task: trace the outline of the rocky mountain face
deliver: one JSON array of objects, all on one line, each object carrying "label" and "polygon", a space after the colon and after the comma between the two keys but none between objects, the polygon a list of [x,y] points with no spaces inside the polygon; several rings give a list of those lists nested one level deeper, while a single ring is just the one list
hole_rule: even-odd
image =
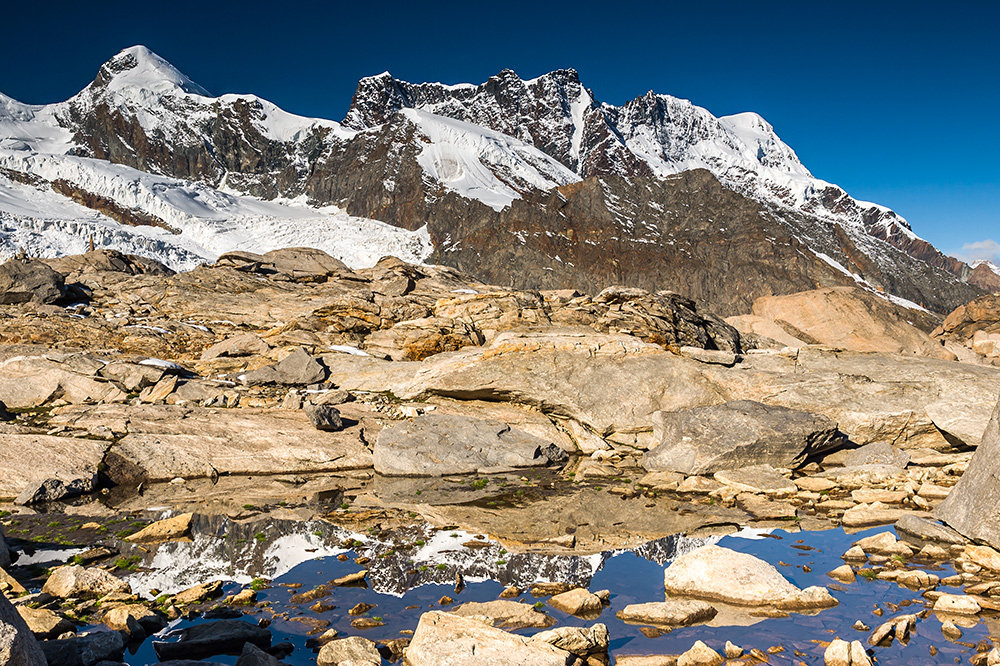
[{"label": "rocky mountain face", "polygon": [[[100,160],[221,190],[266,199],[303,197],[311,207],[337,205],[351,215],[427,234],[431,261],[470,271],[490,282],[522,288],[574,288],[596,292],[613,283],[674,292],[710,303],[721,315],[746,313],[757,297],[856,283],[874,292],[892,294],[943,314],[983,292],[966,279],[971,269],[917,237],[902,218],[880,206],[857,202],[836,186],[814,178],[766,121],[752,113],[719,118],[685,100],[649,93],[618,107],[601,103],[572,70],[560,70],[526,82],[507,69],[481,85],[409,84],[385,74],[361,80],[343,123],[294,116],[251,94],[212,97],[165,61],[140,46],[108,60],[89,87],[65,103],[33,108],[4,97],[0,112],[0,166],[25,177],[48,174],[39,188],[57,188],[83,207],[99,201],[101,214],[155,225],[182,238],[195,233],[142,201],[120,202],[122,174],[90,179],[78,175]],[[213,260],[226,249],[204,244],[195,250]]]}]

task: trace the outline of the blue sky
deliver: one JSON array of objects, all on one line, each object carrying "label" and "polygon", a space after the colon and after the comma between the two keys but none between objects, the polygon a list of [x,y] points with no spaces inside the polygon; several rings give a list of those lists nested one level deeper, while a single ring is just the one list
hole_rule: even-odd
[{"label": "blue sky", "polygon": [[601,101],[618,104],[651,90],[687,98],[719,115],[753,110],[766,118],[816,176],[840,185],[857,198],[889,206],[908,219],[917,233],[947,252],[962,254],[963,245],[980,244],[983,248],[963,254],[968,259],[1000,254],[1000,44],[994,31],[1000,22],[1000,5],[984,2],[936,4],[913,2],[698,2],[618,3],[596,2],[414,3],[207,2],[137,3],[113,0],[96,3],[15,3],[5,8],[5,34],[0,43],[0,91],[29,103],[62,101],[86,85],[102,62],[124,47],[144,43],[215,94],[228,92],[255,93],[299,114],[342,119],[359,78],[387,70],[408,81],[480,82],[506,67],[527,78],[561,67],[574,67]]}]

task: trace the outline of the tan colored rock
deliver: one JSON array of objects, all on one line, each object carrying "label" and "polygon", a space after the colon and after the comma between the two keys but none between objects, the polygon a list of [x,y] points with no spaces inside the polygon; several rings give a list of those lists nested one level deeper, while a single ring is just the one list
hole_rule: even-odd
[{"label": "tan colored rock", "polygon": [[241,357],[265,354],[270,350],[270,346],[257,335],[247,333],[230,337],[206,349],[201,355],[201,360],[209,360],[221,357]]},{"label": "tan colored rock", "polygon": [[849,527],[868,527],[896,523],[908,510],[889,507],[878,502],[872,504],[858,505],[844,512],[842,519],[843,525]]},{"label": "tan colored rock", "polygon": [[577,588],[552,596],[547,603],[553,608],[572,615],[589,617],[599,615],[604,608],[600,598],[583,588]]},{"label": "tan colored rock", "polygon": [[40,406],[58,398],[70,404],[125,401],[126,394],[109,382],[98,381],[92,377],[76,373],[64,365],[44,357],[30,356],[19,356],[0,362],[0,400],[9,408],[27,408]]},{"label": "tan colored rock", "polygon": [[193,513],[186,513],[152,523],[141,530],[125,538],[125,540],[134,543],[152,544],[181,539],[189,534]]},{"label": "tan colored rock", "polygon": [[941,594],[934,603],[933,611],[937,612],[950,613],[966,615],[974,615],[980,613],[982,609],[979,603],[974,599],[967,595],[963,595]]},{"label": "tan colored rock", "polygon": [[856,582],[856,575],[851,567],[845,564],[830,571],[827,575],[836,580],[848,584]]},{"label": "tan colored rock", "polygon": [[43,639],[49,639],[56,638],[65,632],[76,633],[76,627],[72,622],[50,610],[42,608],[33,608],[26,606],[18,606],[17,610],[20,615],[36,638]]},{"label": "tan colored rock", "polygon": [[795,493],[797,486],[779,473],[771,465],[757,465],[738,469],[724,470],[717,472],[713,475],[714,479],[740,492],[753,493],[760,493],[771,496],[783,496]]},{"label": "tan colored rock", "polygon": [[893,491],[877,489],[858,489],[851,492],[852,499],[856,502],[862,504],[868,504],[876,502],[891,504],[901,504],[908,496],[905,491]]},{"label": "tan colored rock", "polygon": [[675,655],[616,655],[615,662],[616,666],[677,666],[678,657]]},{"label": "tan colored rock", "polygon": [[560,627],[540,632],[532,636],[533,640],[546,642],[558,648],[580,657],[586,657],[593,655],[606,658],[610,640],[606,625],[598,623],[589,628],[577,627]]},{"label": "tan colored rock", "polygon": [[717,610],[708,603],[694,600],[669,599],[664,602],[654,602],[635,604],[630,604],[616,614],[618,618],[628,623],[639,623],[674,626],[685,626],[711,620],[717,614]]},{"label": "tan colored rock", "polygon": [[791,481],[799,488],[806,491],[821,492],[831,490],[839,486],[836,482],[828,478],[816,477],[800,477]]},{"label": "tan colored rock", "polygon": [[221,581],[215,581],[193,586],[175,595],[171,598],[170,603],[174,605],[186,605],[198,603],[208,599],[214,598],[220,595],[222,590],[222,585]]},{"label": "tan colored rock", "polygon": [[317,666],[380,666],[382,660],[375,643],[370,640],[357,636],[352,636],[347,638],[337,639],[326,642],[322,647],[317,657]]},{"label": "tan colored rock", "polygon": [[1000,571],[1000,552],[988,546],[970,544],[965,547],[964,556],[974,563],[993,571]]},{"label": "tan colored rock", "polygon": [[700,476],[689,476],[682,481],[677,488],[677,492],[684,493],[708,494],[720,488],[722,484],[715,480]]},{"label": "tan colored rock", "polygon": [[509,664],[531,664],[535,666],[568,666],[576,657],[544,641],[513,634],[489,626],[472,618],[438,611],[430,611],[422,615],[405,655],[406,663],[410,666],[479,666]]},{"label": "tan colored rock", "polygon": [[718,600],[739,605],[772,605],[791,610],[830,607],[838,603],[825,588],[809,588],[801,590],[786,579],[772,566],[756,557],[714,545],[700,548],[677,558],[664,572],[665,587],[668,594]]},{"label": "tan colored rock", "polygon": [[499,628],[511,630],[528,627],[546,628],[555,624],[555,619],[548,615],[537,611],[533,606],[517,602],[505,600],[497,600],[488,602],[468,602],[453,609],[452,613],[457,616],[489,618]]},{"label": "tan colored rock", "polygon": [[677,662],[677,666],[720,666],[726,661],[721,655],[700,640],[695,642],[691,648],[679,656]]},{"label": "tan colored rock", "polygon": [[0,594],[0,663],[21,666],[48,666],[48,662],[36,639],[17,610],[7,599],[4,595]]},{"label": "tan colored rock", "polygon": [[56,568],[45,582],[42,591],[59,598],[97,598],[110,594],[122,592],[126,593],[130,592],[130,586],[126,581],[122,580],[99,568],[87,568],[77,565],[69,565]]},{"label": "tan colored rock", "polygon": [[[69,485],[80,484],[82,480],[91,479],[95,476],[109,443],[87,439],[28,434],[12,434],[0,433],[0,467],[4,472],[0,477],[0,497],[15,498],[29,485],[49,479],[57,479]],[[84,482],[78,493],[91,490]]]},{"label": "tan colored rock", "polygon": [[926,482],[920,485],[920,487],[917,492],[918,495],[927,499],[946,499],[951,490],[951,487],[945,487]]}]

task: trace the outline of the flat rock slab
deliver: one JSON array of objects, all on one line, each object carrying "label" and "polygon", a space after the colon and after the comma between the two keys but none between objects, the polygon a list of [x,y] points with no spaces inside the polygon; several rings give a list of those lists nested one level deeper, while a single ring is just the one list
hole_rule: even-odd
[{"label": "flat rock slab", "polygon": [[719,482],[740,492],[755,493],[760,493],[768,495],[789,495],[797,492],[797,486],[769,465],[757,465],[748,467],[717,472],[712,476]]},{"label": "flat rock slab", "polygon": [[628,623],[639,623],[674,626],[685,626],[711,620],[717,613],[717,609],[706,602],[695,600],[672,600],[629,605],[617,613],[618,618]]},{"label": "flat rock slab", "polygon": [[552,596],[548,602],[550,606],[568,614],[586,617],[593,617],[599,615],[604,608],[600,598],[583,588],[577,588]]},{"label": "flat rock slab", "polygon": [[962,544],[966,541],[959,533],[949,527],[928,518],[918,516],[911,513],[906,513],[895,523],[896,531],[913,536],[923,541],[932,541],[950,544]]},{"label": "flat rock slab", "polygon": [[422,615],[406,653],[406,661],[411,666],[512,666],[530,664],[534,666],[567,666],[576,660],[572,654],[543,641],[513,634],[490,626],[474,619],[437,611],[430,611]]},{"label": "flat rock slab", "polygon": [[27,434],[0,434],[0,468],[3,472],[0,476],[0,497],[15,498],[30,485],[50,479],[56,479],[70,485],[84,478],[93,479],[110,443],[86,439]]},{"label": "flat rock slab", "polygon": [[78,565],[67,565],[55,569],[45,582],[42,591],[55,597],[64,598],[96,598],[115,593],[130,593],[131,589],[129,583],[99,568],[94,567],[88,568]]},{"label": "flat rock slab", "polygon": [[540,612],[530,605],[508,600],[497,600],[488,602],[469,602],[455,608],[451,613],[464,617],[485,617],[494,622],[497,627],[512,630],[528,627],[546,628],[555,624],[555,619],[550,616]]},{"label": "flat rock slab", "polygon": [[801,590],[786,579],[770,564],[753,556],[710,544],[677,558],[664,572],[664,582],[666,591],[669,595],[717,600],[737,605],[763,606],[769,605],[792,610],[835,606],[837,602],[825,588],[814,587]]},{"label": "flat rock slab", "polygon": [[502,467],[515,468],[544,466],[565,458],[565,454],[555,445],[498,421],[454,415],[429,414],[386,428],[380,433],[374,448],[374,464],[376,473],[393,476],[441,476],[451,474],[472,473],[481,469]]},{"label": "flat rock slab", "polygon": [[642,466],[650,471],[675,471],[687,474],[706,474],[764,464],[779,467],[796,467],[807,457],[836,446],[840,441],[837,424],[823,416],[744,400],[675,412],[657,412],[653,417],[655,447],[643,455]]},{"label": "flat rock slab", "polygon": [[194,478],[223,474],[280,474],[347,470],[371,467],[371,455],[362,440],[363,423],[355,421],[351,427],[339,432],[317,431],[302,412],[293,410],[209,409],[199,407],[158,405],[101,405],[89,408],[77,407],[59,414],[57,420],[81,429],[100,423],[127,434],[112,446],[108,455],[109,473],[118,483],[124,481],[114,477],[117,468],[128,474],[151,481],[170,480],[177,477]]},{"label": "flat rock slab", "polygon": [[57,398],[72,403],[124,401],[127,396],[112,383],[74,372],[68,366],[47,358],[34,356],[20,356],[5,360],[0,365],[0,400],[9,408],[28,408],[40,406]]},{"label": "flat rock slab", "polygon": [[382,660],[375,643],[358,635],[345,638],[332,640],[322,647],[317,658],[317,666],[337,666],[342,663],[350,662],[352,664],[381,666]]},{"label": "flat rock slab", "polygon": [[905,467],[909,461],[910,457],[906,452],[897,449],[887,442],[875,442],[848,452],[844,462],[845,467],[877,464],[882,465],[888,465],[899,468]]},{"label": "flat rock slab", "polygon": [[92,633],[65,639],[43,641],[40,645],[50,665],[57,664],[83,664],[83,666],[93,666],[101,661],[122,662],[125,647],[122,634],[116,631],[97,631]]}]

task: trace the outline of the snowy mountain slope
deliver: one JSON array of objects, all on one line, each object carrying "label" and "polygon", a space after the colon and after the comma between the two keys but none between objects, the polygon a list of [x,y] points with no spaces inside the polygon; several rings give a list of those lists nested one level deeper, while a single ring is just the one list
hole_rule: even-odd
[{"label": "snowy mountain slope", "polygon": [[[92,159],[67,156],[0,153],[0,258],[6,259],[22,248],[35,256],[55,256],[86,251],[92,237],[96,248],[107,247],[156,259],[177,270],[186,270],[234,249],[261,253],[279,247],[306,246],[322,249],[353,267],[373,266],[381,257],[390,254],[412,262],[422,262],[433,250],[426,230],[409,231],[377,221],[349,216],[335,207],[316,209],[297,203],[269,202],[222,192],[202,184],[147,174],[130,168]],[[76,192],[111,200],[129,212],[163,222],[162,226],[129,226],[54,191],[52,183],[70,184]]]}]

